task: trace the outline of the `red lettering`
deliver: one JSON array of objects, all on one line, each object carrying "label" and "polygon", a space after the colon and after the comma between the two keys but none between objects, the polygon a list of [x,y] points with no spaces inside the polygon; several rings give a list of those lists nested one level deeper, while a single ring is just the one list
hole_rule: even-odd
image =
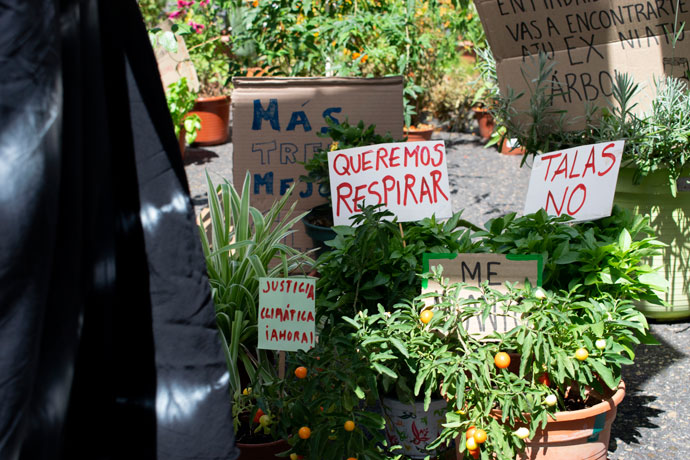
[{"label": "red lettering", "polygon": [[358,207],[358,201],[362,201],[367,197],[364,195],[360,195],[360,191],[361,191],[367,188],[367,184],[363,184],[355,187],[355,195],[353,199],[354,208],[356,212],[361,212],[361,208]]},{"label": "red lettering", "polygon": [[580,177],[580,174],[574,175],[573,176],[573,171],[577,161],[578,151],[577,149],[575,152],[575,157],[572,163],[570,174],[569,173],[568,178],[572,179],[573,178]]},{"label": "red lettering", "polygon": [[309,290],[307,295],[307,299],[315,300],[314,299],[314,285],[310,283],[309,286]]},{"label": "red lettering", "polygon": [[[362,167],[361,162],[362,164],[361,157],[362,156],[356,155],[351,155],[349,158],[350,167],[353,173],[358,173],[361,171]],[[355,158],[357,161],[357,166],[355,169],[355,163],[354,165]]]},{"label": "red lettering", "polygon": [[310,322],[314,322],[315,320],[313,313],[310,311],[309,310],[306,321]]},{"label": "red lettering", "polygon": [[445,194],[439,184],[443,174],[439,170],[435,170],[430,172],[432,178],[433,198],[433,203],[438,203],[438,196],[437,192],[439,192],[445,199],[447,201],[449,200],[448,196]]},{"label": "red lettering", "polygon": [[614,154],[610,153],[607,153],[606,150],[610,148],[615,146],[615,144],[613,143],[609,143],[602,151],[601,156],[604,157],[611,159],[612,161],[609,167],[605,171],[597,173],[600,177],[606,174],[612,169],[616,162],[616,158]]},{"label": "red lettering", "polygon": [[277,342],[278,338],[278,335],[276,330],[273,330],[271,334],[271,340],[276,340]]},{"label": "red lettering", "polygon": [[[337,203],[336,208],[336,215],[339,216],[341,215],[340,208],[341,200],[351,215],[353,212],[346,200],[348,198],[352,195],[352,186],[348,183],[340,183],[336,188],[336,198],[337,196],[336,203]],[[347,194],[342,193],[342,189],[344,189],[347,188]]]},{"label": "red lettering", "polygon": [[373,150],[367,150],[367,151],[361,153],[362,159],[362,171],[367,171],[371,169],[372,169],[371,162],[371,160],[367,160],[366,155],[373,153]]},{"label": "red lettering", "polygon": [[419,145],[416,145],[414,149],[415,150],[410,151],[407,146],[404,149],[404,166],[407,167],[408,165],[408,157],[413,158],[415,163],[414,166],[418,168],[418,161]]},{"label": "red lettering", "polygon": [[[333,161],[333,169],[336,174],[340,176],[346,175],[350,175],[348,167],[348,160],[346,156],[341,153],[337,155],[336,156]],[[344,161],[344,169],[339,170],[338,167],[339,162],[338,160],[342,158]]]},{"label": "red lettering", "polygon": [[[384,203],[387,204],[389,203],[388,198],[388,193],[389,191],[393,191],[396,187],[396,182],[395,180],[392,176],[388,175],[383,178],[382,183],[384,191]],[[398,189],[398,203],[399,201],[399,187]],[[390,184],[390,188],[388,185],[386,184]]]},{"label": "red lettering", "polygon": [[552,177],[551,182],[560,174],[562,174],[567,178],[568,159],[567,155],[564,155],[562,160],[557,169],[554,173]]},{"label": "red lettering", "polygon": [[584,178],[588,169],[591,169],[593,174],[597,173],[596,172],[595,163],[595,149],[596,148],[592,147],[590,154],[584,168],[582,176]]},{"label": "red lettering", "polygon": [[374,204],[381,204],[382,202],[382,196],[375,190],[373,190],[373,187],[377,185],[379,181],[373,181],[369,186],[367,190],[370,195],[374,195],[376,196],[378,201]]},{"label": "red lettering", "polygon": [[292,280],[288,280],[290,279],[286,280],[287,284],[287,289],[284,289],[284,291],[281,287],[281,291],[285,292],[289,292],[291,284],[292,284]]},{"label": "red lettering", "polygon": [[386,158],[387,152],[385,148],[382,147],[377,150],[376,168],[375,168],[377,172],[380,168],[378,164],[383,163],[384,168],[388,168],[388,166],[386,162]]},{"label": "red lettering", "polygon": [[439,156],[438,163],[434,163],[433,158],[431,162],[432,166],[436,167],[440,166],[443,162],[444,158],[444,146],[443,142],[438,144],[434,145],[433,149]]},{"label": "red lettering", "polygon": [[265,293],[269,292],[270,288],[270,282],[267,281],[265,287],[262,291],[264,293]]},{"label": "red lettering", "polygon": [[428,166],[431,161],[431,157],[429,148],[426,146],[422,146],[420,155],[420,159],[423,166]]},{"label": "red lettering", "polygon": [[409,192],[416,205],[418,202],[416,198],[412,189],[415,183],[415,179],[414,175],[410,174],[405,174],[405,189],[404,194],[403,205],[407,206],[407,197]]},{"label": "red lettering", "polygon": [[421,181],[420,190],[420,203],[424,202],[424,197],[428,195],[429,201],[430,203],[434,203],[433,198],[432,198],[430,189],[425,177],[422,177]]},{"label": "red lettering", "polygon": [[[586,188],[584,184],[578,184],[573,190],[568,201],[567,211],[569,215],[574,216],[583,206],[585,202],[587,193],[586,192]],[[574,195],[577,190],[583,190],[583,195],[582,200],[578,208],[573,211],[571,209],[571,202]]]},{"label": "red lettering", "polygon": [[545,182],[547,180],[551,164],[552,159],[561,156],[562,153],[557,153],[549,155],[539,157],[543,161],[548,160],[548,163],[546,173],[544,178]]},{"label": "red lettering", "polygon": [[394,147],[391,149],[389,161],[390,159],[390,166],[391,168],[401,166],[398,162],[400,158],[399,155],[394,154],[396,150],[400,150],[400,147]]},{"label": "red lettering", "polygon": [[564,191],[562,202],[560,207],[558,207],[555,201],[555,199],[550,189],[549,191],[548,191],[546,199],[546,205],[545,210],[548,214],[549,206],[549,199],[551,199],[551,201],[558,216],[560,216],[565,203],[565,198],[567,194],[568,190],[569,187],[566,187],[565,192]]}]

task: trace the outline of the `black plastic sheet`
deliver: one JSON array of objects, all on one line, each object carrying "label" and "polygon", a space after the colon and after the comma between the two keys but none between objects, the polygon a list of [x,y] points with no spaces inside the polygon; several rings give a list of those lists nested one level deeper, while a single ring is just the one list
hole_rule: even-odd
[{"label": "black plastic sheet", "polygon": [[135,0],[95,1],[0,0],[0,197],[0,459],[236,459],[225,364],[183,167],[153,55]]}]

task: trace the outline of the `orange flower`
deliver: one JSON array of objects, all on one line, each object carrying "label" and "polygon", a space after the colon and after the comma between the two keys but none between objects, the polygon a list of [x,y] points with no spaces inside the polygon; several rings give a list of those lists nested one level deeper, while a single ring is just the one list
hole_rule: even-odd
[{"label": "orange flower", "polygon": [[259,3],[259,0],[255,0],[252,2],[252,6],[254,7],[258,7]]},{"label": "orange flower", "polygon": [[368,56],[367,54],[363,54],[361,58],[361,62],[364,63],[368,60]]},{"label": "orange flower", "polygon": [[353,53],[352,54],[352,59],[355,60],[360,56],[360,53],[359,52],[355,52]]}]

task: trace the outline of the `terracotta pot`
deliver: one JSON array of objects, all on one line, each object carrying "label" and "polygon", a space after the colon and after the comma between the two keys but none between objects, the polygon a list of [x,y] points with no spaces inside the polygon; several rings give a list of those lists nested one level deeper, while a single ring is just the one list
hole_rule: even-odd
[{"label": "terracotta pot", "polygon": [[237,443],[237,446],[240,450],[240,455],[237,460],[285,460],[285,457],[279,457],[277,454],[287,451],[290,447],[286,440],[278,440],[273,442],[258,444],[251,444]]},{"label": "terracotta pot", "polygon": [[407,142],[411,142],[426,141],[430,140],[432,135],[434,131],[434,127],[423,129],[415,129],[409,130],[406,128],[404,128],[403,133],[407,138]]},{"label": "terracotta pot", "polygon": [[[611,426],[616,416],[618,406],[622,401],[625,395],[625,384],[621,381],[616,392],[609,398],[602,402],[591,407],[575,411],[557,412],[554,419],[550,418],[545,430],[539,429],[526,444],[525,452],[517,456],[515,460],[607,460]],[[457,452],[457,460],[462,459],[464,454]],[[500,418],[500,412],[496,411],[495,416]]]},{"label": "terracotta pot", "polygon": [[198,115],[201,120],[201,129],[197,131],[197,137],[195,143],[199,145],[216,145],[226,143],[228,135],[230,104],[230,96],[218,96],[216,97],[201,97],[197,99],[192,111],[190,112]]},{"label": "terracotta pot", "polygon": [[492,115],[487,109],[483,108],[473,108],[474,116],[478,123],[479,135],[484,142],[488,141],[494,131],[495,123],[494,119]]},{"label": "terracotta pot", "polygon": [[524,155],[525,151],[524,147],[515,147],[511,146],[511,140],[507,139],[504,139],[501,145],[500,153],[507,155]]}]

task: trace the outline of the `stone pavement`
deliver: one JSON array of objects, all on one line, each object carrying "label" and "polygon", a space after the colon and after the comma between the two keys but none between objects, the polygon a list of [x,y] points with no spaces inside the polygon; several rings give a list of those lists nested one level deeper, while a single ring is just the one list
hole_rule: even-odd
[{"label": "stone pavement", "polygon": [[[669,324],[651,324],[652,333],[662,344],[655,346],[639,346],[635,364],[624,369],[624,377],[627,387],[627,395],[619,407],[609,446],[609,460],[637,460],[648,459],[671,460],[690,460],[690,320]],[[464,209],[462,217],[482,227],[488,219],[512,212],[522,212],[530,171],[528,167],[519,168],[521,157],[501,155],[494,149],[485,149],[476,136],[462,133],[437,133],[434,137],[446,140],[450,184],[454,211]],[[215,184],[223,177],[232,181],[232,143],[217,146],[200,148],[188,148],[185,163],[191,194],[197,213],[206,203],[206,190],[205,171],[209,172]]]}]

